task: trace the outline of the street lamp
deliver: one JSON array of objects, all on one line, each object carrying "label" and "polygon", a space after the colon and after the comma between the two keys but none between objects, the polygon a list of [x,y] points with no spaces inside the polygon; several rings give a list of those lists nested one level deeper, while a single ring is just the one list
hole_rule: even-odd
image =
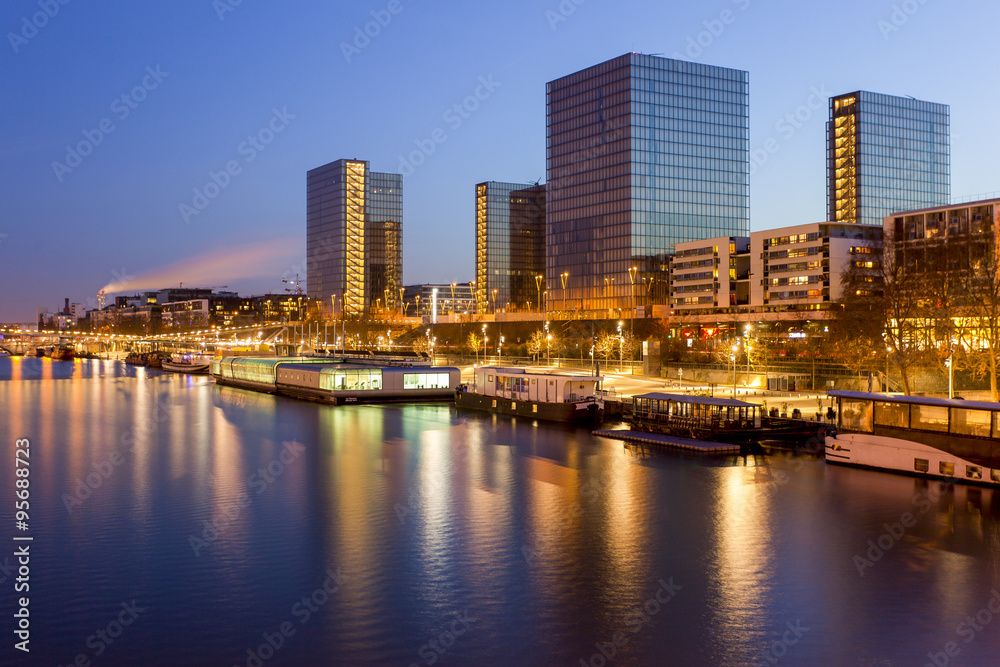
[{"label": "street lamp", "polygon": [[502,363],[502,347],[504,340],[504,336],[501,335],[499,338],[498,351],[498,363]]},{"label": "street lamp", "polygon": [[619,340],[619,349],[620,353],[619,362],[619,367],[618,371],[621,372],[621,368],[623,364],[623,335],[622,330],[623,326],[623,322],[619,321],[618,324],[617,329]]},{"label": "street lamp", "polygon": [[732,363],[733,371],[733,398],[735,398],[736,392],[737,379],[736,372],[736,354],[738,350],[738,344],[734,344],[732,347],[732,352],[730,358]]},{"label": "street lamp", "polygon": [[484,355],[484,365],[486,364],[487,348],[486,344],[488,340],[486,336],[486,326],[485,323],[482,327],[483,337]]},{"label": "street lamp", "polygon": [[637,267],[635,266],[629,268],[631,305],[632,311],[630,325],[630,332],[634,333],[634,321],[636,313],[635,308],[635,300],[634,293],[635,279],[637,272]]},{"label": "street lamp", "polygon": [[543,276],[539,274],[535,276],[536,285],[538,293],[538,312],[541,312],[541,287]]}]

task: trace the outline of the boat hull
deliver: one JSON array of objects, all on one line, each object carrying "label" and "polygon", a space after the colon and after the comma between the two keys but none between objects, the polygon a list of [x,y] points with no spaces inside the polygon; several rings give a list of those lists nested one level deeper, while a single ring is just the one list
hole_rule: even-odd
[{"label": "boat hull", "polygon": [[993,468],[932,446],[904,439],[872,434],[842,433],[825,439],[825,458],[828,463],[844,465],[955,482],[994,486],[1000,486],[1000,468]]},{"label": "boat hull", "polygon": [[193,364],[185,363],[176,363],[165,360],[161,362],[163,371],[191,374],[206,375],[210,372],[211,362]]},{"label": "boat hull", "polygon": [[823,424],[788,420],[784,423],[766,423],[756,427],[752,424],[717,427],[668,421],[647,421],[635,418],[626,420],[633,430],[668,436],[725,443],[754,445],[766,442],[781,446],[795,448],[806,446],[812,441],[817,452],[831,426]]},{"label": "boat hull", "polygon": [[455,404],[460,408],[489,411],[495,413],[567,423],[592,423],[600,419],[602,411],[596,401],[563,402],[559,403],[547,402],[521,401],[498,397],[486,396],[466,391],[460,391],[455,393]]}]

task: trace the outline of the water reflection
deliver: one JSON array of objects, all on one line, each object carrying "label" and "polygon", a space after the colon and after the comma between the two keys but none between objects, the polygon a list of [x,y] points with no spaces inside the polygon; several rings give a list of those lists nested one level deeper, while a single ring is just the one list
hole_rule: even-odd
[{"label": "water reflection", "polygon": [[[32,440],[32,521],[39,550],[33,565],[46,584],[35,593],[32,615],[48,642],[38,659],[65,664],[87,648],[85,640],[123,600],[140,599],[151,611],[102,657],[106,664],[246,664],[246,651],[283,622],[294,622],[297,632],[270,664],[427,664],[418,652],[462,612],[476,619],[440,660],[441,664],[580,664],[621,631],[628,642],[615,648],[614,664],[744,664],[763,661],[790,622],[811,628],[781,659],[788,664],[917,663],[955,637],[956,623],[985,605],[1000,573],[1000,495],[989,489],[944,486],[906,477],[833,467],[815,459],[778,456],[709,462],[660,451],[638,451],[579,429],[458,411],[449,405],[326,406],[216,386],[209,380],[88,361],[59,370],[59,361],[0,359],[0,440],[7,449],[6,480],[15,438]],[[328,570],[342,572],[343,586],[303,622],[292,613],[295,603],[321,586]],[[1000,649],[1000,633],[983,633],[962,651],[971,665]],[[651,604],[663,579],[682,587],[668,604]],[[893,526],[909,512],[916,520],[897,537]],[[10,507],[1,506],[0,520],[12,520]]]}]

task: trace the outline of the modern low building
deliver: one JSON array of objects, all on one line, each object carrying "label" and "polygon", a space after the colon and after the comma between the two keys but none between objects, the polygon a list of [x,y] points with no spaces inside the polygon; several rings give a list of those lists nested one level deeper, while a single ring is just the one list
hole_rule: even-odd
[{"label": "modern low building", "polygon": [[307,172],[307,294],[337,314],[360,316],[376,310],[392,311],[398,308],[402,283],[402,176],[371,171],[367,161],[340,159]]},{"label": "modern low building", "polygon": [[896,211],[946,205],[950,202],[950,118],[948,105],[864,91],[830,97],[829,118],[827,125],[828,187],[828,217],[829,221],[881,226],[883,217]]},{"label": "modern low building", "polygon": [[476,303],[479,312],[538,310],[543,288],[545,233],[545,185],[488,181],[476,185]]},{"label": "modern low building", "polygon": [[917,291],[919,321],[912,321],[903,329],[913,333],[916,345],[934,345],[951,338],[954,344],[963,343],[976,348],[987,347],[994,318],[993,298],[1000,275],[997,265],[1000,249],[1000,199],[987,199],[971,202],[895,213],[883,219],[884,231],[895,265],[893,273],[899,277],[905,289]]},{"label": "modern low building", "polygon": [[881,228],[844,223],[823,222],[751,233],[750,237],[724,237],[680,244],[671,262],[671,323],[681,325],[705,325],[714,329],[725,328],[727,323],[759,321],[813,320],[827,319],[843,294],[842,278],[853,262],[876,262],[872,253],[882,234]]},{"label": "modern low building", "polygon": [[689,315],[718,314],[737,314],[742,306],[744,313],[749,305],[750,237],[725,237],[677,244],[676,252],[671,263],[671,304],[675,315],[682,318]]},{"label": "modern low building", "polygon": [[629,53],[547,83],[546,253],[545,288],[548,292],[548,311],[557,317],[628,317],[637,286],[655,284],[661,287],[641,294],[648,304],[666,303],[667,260],[679,243],[721,236],[746,236],[749,231],[749,74],[744,71],[636,53]]}]

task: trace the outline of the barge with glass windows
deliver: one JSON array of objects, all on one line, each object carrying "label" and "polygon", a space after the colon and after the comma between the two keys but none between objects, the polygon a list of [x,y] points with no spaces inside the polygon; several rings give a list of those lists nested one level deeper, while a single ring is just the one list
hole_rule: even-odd
[{"label": "barge with glass windows", "polygon": [[825,456],[826,462],[964,482],[1000,486],[1000,403],[836,390],[826,392],[837,401],[838,424],[837,433],[826,438]]},{"label": "barge with glass windows", "polygon": [[803,420],[766,416],[761,405],[733,399],[653,392],[633,397],[631,414],[626,415],[625,420],[633,430],[695,440],[744,445],[756,445],[769,442],[776,445],[799,446],[806,444],[810,438],[820,436],[819,444],[827,429],[826,425]]},{"label": "barge with glass windows", "polygon": [[598,395],[598,386],[604,379],[600,376],[559,373],[531,372],[521,368],[493,367],[480,367],[475,370],[475,383],[471,386],[460,385],[455,393],[455,402],[458,407],[559,422],[586,423],[599,420],[603,412],[603,401]]},{"label": "barge with glass windows", "polygon": [[337,404],[427,401],[449,401],[460,381],[459,368],[422,365],[398,365],[362,363],[318,357],[255,358],[251,357],[227,357],[212,361],[212,374],[218,384],[244,388],[262,392]]}]

